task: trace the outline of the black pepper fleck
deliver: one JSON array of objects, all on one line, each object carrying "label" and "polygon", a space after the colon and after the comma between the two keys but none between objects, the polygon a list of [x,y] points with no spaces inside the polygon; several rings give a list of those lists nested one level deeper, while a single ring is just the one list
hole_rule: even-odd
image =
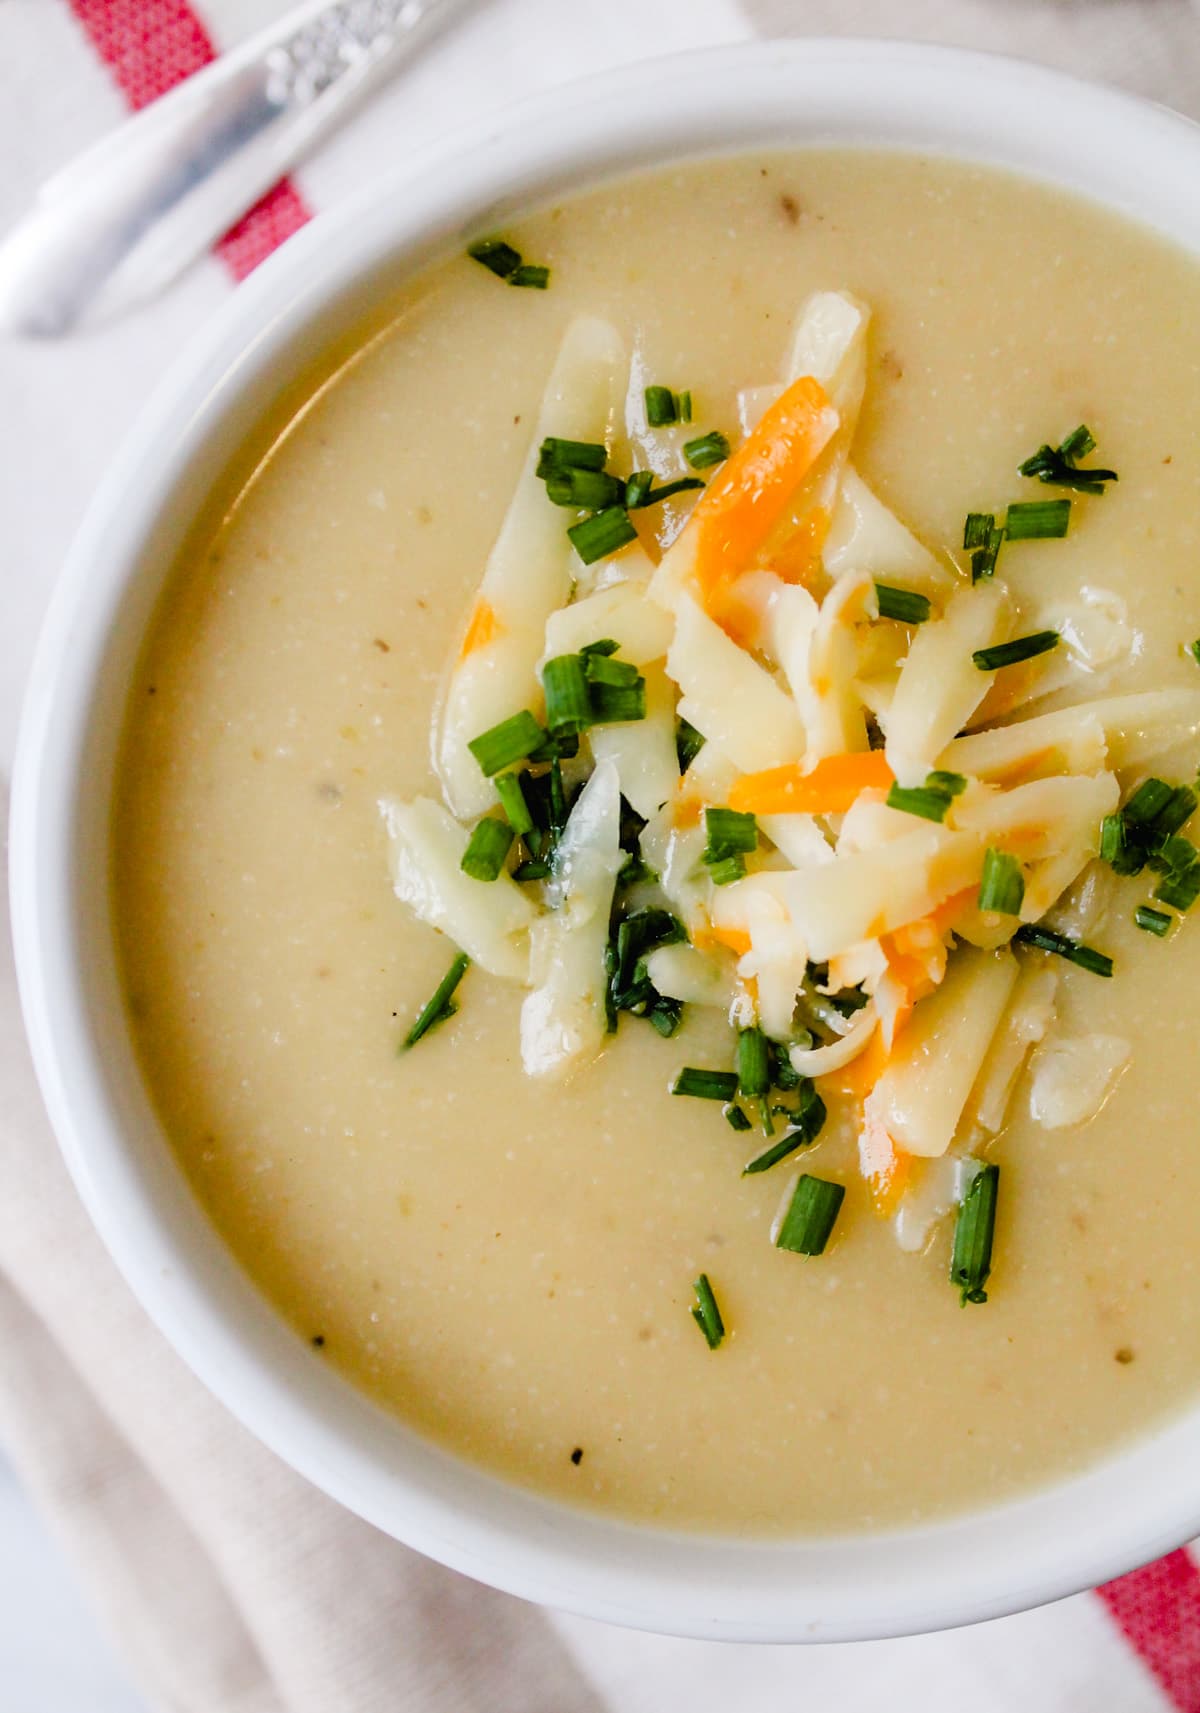
[{"label": "black pepper fleck", "polygon": [[311,1342],[314,1348],[323,1348],[326,1342],[323,1334],[317,1334],[312,1337]]},{"label": "black pepper fleck", "polygon": [[581,1462],[584,1454],[582,1448],[577,1447],[572,1450],[570,1456],[570,1460],[574,1466],[578,1466]]}]

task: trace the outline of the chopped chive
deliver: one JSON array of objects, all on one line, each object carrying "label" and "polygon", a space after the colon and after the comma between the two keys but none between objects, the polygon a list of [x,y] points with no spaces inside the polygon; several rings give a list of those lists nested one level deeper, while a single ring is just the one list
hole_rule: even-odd
[{"label": "chopped chive", "polygon": [[994,671],[1029,660],[1055,648],[1060,640],[1060,633],[1052,630],[1045,630],[1000,644],[974,651],[972,655],[973,662],[980,671]]},{"label": "chopped chive", "polygon": [[[793,1067],[787,1049],[780,1044],[772,1042],[772,1082],[777,1089],[789,1092],[799,1089],[805,1081]],[[805,1045],[812,1045],[812,1037],[805,1032]]]},{"label": "chopped chive", "polygon": [[630,888],[642,882],[657,880],[658,876],[640,856],[635,854],[629,856],[617,874],[617,886],[623,888]]},{"label": "chopped chive", "polygon": [[608,556],[635,539],[637,534],[625,508],[613,504],[568,529],[567,533],[581,561],[586,565]]},{"label": "chopped chive", "polygon": [[1111,978],[1113,971],[1113,959],[1068,936],[1035,924],[1022,924],[1013,936],[1016,942],[1055,954],[1097,975]]},{"label": "chopped chive", "polygon": [[943,772],[934,772],[927,775],[924,785],[919,787],[902,787],[896,782],[890,787],[886,802],[887,806],[941,824],[954,798],[965,789],[966,781],[961,775]]},{"label": "chopped chive", "polygon": [[548,878],[551,871],[549,863],[541,859],[529,859],[517,865],[512,872],[512,877],[516,882],[525,883]]},{"label": "chopped chive", "polygon": [[1152,835],[1156,840],[1165,841],[1179,832],[1193,816],[1199,800],[1197,794],[1191,787],[1185,785],[1174,788],[1168,801],[1154,818],[1151,828]]},{"label": "chopped chive", "polygon": [[516,773],[506,773],[496,777],[494,782],[499,800],[509,823],[515,833],[522,836],[533,831],[535,825],[523,789],[520,775]]},{"label": "chopped chive", "polygon": [[655,907],[634,911],[619,921],[609,944],[606,961],[609,977],[607,992],[614,1026],[617,1012],[626,1010],[653,1018],[653,1008],[658,1005],[673,1004],[657,994],[645,972],[644,958],[653,948],[686,940],[686,934],[680,922],[668,911]]},{"label": "chopped chive", "polygon": [[1155,909],[1147,905],[1141,905],[1135,910],[1134,919],[1137,926],[1160,937],[1164,937],[1169,931],[1172,919],[1169,914]]},{"label": "chopped chive", "polygon": [[1200,854],[1193,842],[1177,833],[1156,841],[1156,846],[1150,858],[1150,865],[1159,873],[1182,873],[1200,861]]},{"label": "chopped chive", "polygon": [[508,282],[511,286],[544,290],[548,287],[550,271],[546,265],[521,264],[508,275]]},{"label": "chopped chive", "polygon": [[1131,848],[1126,833],[1126,823],[1123,814],[1118,812],[1104,816],[1101,823],[1099,856],[1102,860],[1110,865],[1117,874],[1132,875],[1140,872],[1144,865],[1144,858]]},{"label": "chopped chive", "polygon": [[556,837],[565,826],[569,811],[569,806],[565,792],[560,759],[556,757],[551,764],[549,775],[549,816],[550,830]]},{"label": "chopped chive", "polygon": [[811,1145],[816,1139],[826,1120],[827,1110],[823,1101],[810,1082],[804,1081],[800,1103],[794,1112],[786,1108],[777,1109],[788,1117],[789,1122],[782,1137],[748,1162],[741,1175],[755,1175],[768,1170],[803,1146]]},{"label": "chopped chive", "polygon": [[963,547],[967,550],[972,550],[971,569],[973,583],[991,577],[994,573],[998,554],[1004,540],[1004,528],[997,525],[994,514],[978,513],[969,513],[964,524]]},{"label": "chopped chive", "polygon": [[645,388],[644,396],[647,422],[650,427],[660,427],[674,424],[678,419],[678,404],[675,396],[670,388],[659,385],[652,385]]},{"label": "chopped chive", "polygon": [[731,1128],[736,1132],[745,1132],[752,1129],[752,1123],[741,1107],[732,1103],[724,1107],[724,1115]]},{"label": "chopped chive", "polygon": [[409,1050],[431,1029],[454,1014],[458,1008],[451,999],[470,964],[467,954],[459,952],[455,957],[448,971],[418,1015],[402,1044],[401,1051]]},{"label": "chopped chive", "polygon": [[705,859],[718,859],[734,852],[750,853],[757,849],[759,838],[757,823],[754,815],[725,808],[712,807],[705,809],[705,826],[707,837]]},{"label": "chopped chive", "polygon": [[725,1337],[725,1327],[708,1276],[702,1273],[692,1286],[697,1299],[696,1305],[691,1308],[691,1314],[704,1335],[709,1348],[715,1350]]},{"label": "chopped chive", "polygon": [[767,1038],[757,1026],[739,1030],[737,1045],[738,1094],[750,1098],[761,1098],[770,1091],[770,1056]]},{"label": "chopped chive", "polygon": [[637,509],[647,504],[654,478],[652,471],[635,471],[627,480],[625,486],[625,502],[627,509]]},{"label": "chopped chive", "polygon": [[546,723],[552,734],[577,734],[591,724],[592,717],[588,683],[583,656],[577,653],[553,657],[546,661],[541,672],[546,705]]},{"label": "chopped chive", "polygon": [[683,444],[683,454],[688,464],[694,469],[706,468],[722,462],[729,456],[730,445],[726,436],[718,431],[714,430]]},{"label": "chopped chive", "polygon": [[734,1071],[721,1071],[684,1067],[678,1073],[670,1088],[672,1095],[714,1100],[727,1104],[734,1100],[738,1092],[738,1073]]},{"label": "chopped chive", "polygon": [[617,640],[610,638],[604,638],[584,645],[579,652],[586,657],[594,656],[607,657],[617,653],[621,645]]},{"label": "chopped chive", "polygon": [[1064,487],[1091,494],[1103,494],[1107,482],[1115,482],[1119,479],[1115,471],[1098,467],[1080,469],[1076,461],[1095,449],[1096,441],[1088,428],[1081,424],[1055,448],[1046,443],[1019,465],[1019,473],[1039,480],[1046,484]]},{"label": "chopped chive", "polygon": [[1200,664],[1200,638],[1192,642],[1189,646],[1189,651],[1195,660]]},{"label": "chopped chive", "polygon": [[691,423],[693,414],[693,404],[691,390],[683,390],[677,396],[678,420],[684,424]]},{"label": "chopped chive", "polygon": [[648,1020],[660,1036],[668,1039],[676,1033],[682,1021],[683,1006],[680,1001],[660,995],[647,1013]]},{"label": "chopped chive", "polygon": [[556,735],[544,732],[542,741],[536,749],[530,752],[528,759],[535,763],[544,763],[573,758],[578,754],[579,746],[578,736],[574,734],[560,734]]},{"label": "chopped chive", "polygon": [[1182,912],[1188,911],[1200,895],[1200,862],[1194,862],[1188,867],[1177,870],[1167,875],[1154,890],[1153,898]]},{"label": "chopped chive", "polygon": [[[636,492],[636,497],[631,497],[630,491],[634,478],[627,485],[626,501],[627,509],[635,509],[659,503],[687,491],[702,490],[706,484],[697,477],[681,477],[656,489],[652,487],[652,476],[644,488],[640,484]],[[639,472],[640,477],[649,473]]]},{"label": "chopped chive", "polygon": [[639,675],[633,684],[617,685],[593,681],[589,683],[589,696],[592,724],[628,723],[646,719],[645,680]]},{"label": "chopped chive", "polygon": [[613,659],[609,654],[592,651],[584,659],[583,666],[588,683],[627,688],[635,686],[642,677],[636,666],[629,662]]},{"label": "chopped chive", "polygon": [[550,475],[564,469],[579,469],[603,471],[607,460],[607,450],[604,444],[578,441],[556,437],[547,437],[541,443],[536,473],[539,479],[545,479]]},{"label": "chopped chive", "polygon": [[676,724],[676,749],[681,774],[686,772],[706,742],[705,737],[685,719],[679,718]]},{"label": "chopped chive", "polygon": [[1068,498],[1045,501],[1017,502],[1007,508],[1004,529],[1005,536],[1008,541],[1063,538],[1068,532],[1072,502]]},{"label": "chopped chive", "polygon": [[509,279],[523,263],[520,253],[503,239],[489,238],[476,241],[468,247],[467,254],[502,279]]},{"label": "chopped chive", "polygon": [[886,801],[888,807],[938,823],[943,822],[951,801],[947,794],[922,787],[905,788],[893,783],[889,791]]},{"label": "chopped chive", "polygon": [[1156,777],[1151,777],[1142,782],[1124,807],[1123,813],[1127,823],[1149,824],[1165,809],[1173,794],[1173,788],[1165,781]]},{"label": "chopped chive", "polygon": [[979,1171],[972,1181],[960,1205],[956,1222],[950,1268],[950,1280],[960,1291],[960,1304],[981,1304],[988,1300],[984,1287],[990,1274],[994,1235],[999,1169],[995,1164],[988,1164]]},{"label": "chopped chive", "polygon": [[529,710],[523,710],[469,741],[467,747],[475,757],[484,774],[490,777],[533,755],[543,743],[546,733]]},{"label": "chopped chive", "polygon": [[545,477],[547,495],[554,504],[565,507],[598,511],[610,506],[620,506],[625,500],[625,483],[607,472],[562,465]]},{"label": "chopped chive", "polygon": [[515,836],[514,828],[498,818],[486,817],[477,822],[460,863],[462,871],[478,881],[492,882],[497,879]]},{"label": "chopped chive", "polygon": [[709,878],[715,886],[722,886],[734,883],[745,877],[747,872],[744,858],[740,852],[733,852],[719,858],[705,858],[705,865]]},{"label": "chopped chive", "polygon": [[982,911],[991,911],[1014,916],[1019,914],[1024,897],[1024,880],[1019,862],[1009,853],[989,847],[985,856],[981,884],[978,899],[978,908]]},{"label": "chopped chive", "polygon": [[880,618],[915,625],[926,622],[930,618],[931,604],[929,598],[916,592],[876,583],[875,587]]},{"label": "chopped chive", "polygon": [[816,1256],[824,1251],[845,1196],[845,1186],[810,1174],[802,1174],[797,1182],[789,1205],[775,1238],[776,1246],[794,1253]]},{"label": "chopped chive", "polygon": [[830,997],[830,1002],[841,1015],[848,1017],[855,1014],[869,1003],[869,995],[859,986],[844,989]]}]

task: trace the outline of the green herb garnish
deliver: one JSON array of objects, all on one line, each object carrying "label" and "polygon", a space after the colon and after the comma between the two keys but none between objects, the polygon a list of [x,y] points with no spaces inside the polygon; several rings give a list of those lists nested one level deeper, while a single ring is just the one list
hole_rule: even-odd
[{"label": "green herb garnish", "polygon": [[1004,528],[996,523],[995,514],[969,513],[965,521],[963,539],[963,548],[972,552],[971,569],[973,583],[991,577],[994,573],[999,551],[1004,541]]},{"label": "green herb garnish", "polygon": [[400,1051],[409,1050],[426,1034],[437,1025],[455,1014],[458,1008],[452,997],[470,964],[467,954],[459,952],[455,957],[448,971],[418,1015],[402,1044]]},{"label": "green herb garnish", "polygon": [[536,474],[542,480],[565,469],[603,471],[607,460],[607,450],[604,444],[578,441],[556,437],[547,437],[541,443]]},{"label": "green herb garnish", "polygon": [[637,532],[623,506],[611,505],[569,528],[567,533],[581,561],[587,565],[612,554],[636,539]]},{"label": "green herb garnish", "polygon": [[1057,647],[1060,640],[1060,633],[1052,630],[1045,630],[1000,644],[974,651],[972,657],[974,665],[981,671],[994,671],[1032,659]]},{"label": "green herb garnish", "polygon": [[731,1128],[736,1132],[746,1132],[753,1128],[752,1122],[740,1106],[732,1103],[724,1107],[724,1115]]},{"label": "green herb garnish", "polygon": [[693,402],[690,390],[683,390],[677,396],[678,419],[683,425],[692,422],[693,412]]},{"label": "green herb garnish", "polygon": [[461,870],[472,878],[484,882],[493,882],[497,879],[515,837],[515,832],[511,826],[497,818],[486,817],[477,822],[461,860]]},{"label": "green herb garnish", "polygon": [[1170,915],[1146,905],[1141,905],[1135,910],[1134,921],[1139,928],[1152,933],[1159,937],[1164,937],[1169,931],[1172,919]]},{"label": "green herb garnish", "polygon": [[626,495],[626,483],[604,471],[568,466],[563,466],[550,472],[545,478],[546,492],[552,503],[564,507],[598,511],[607,507],[624,505]]},{"label": "green herb garnish", "polygon": [[811,1145],[818,1137],[826,1120],[827,1110],[822,1099],[811,1082],[806,1079],[801,1082],[799,1101],[795,1109],[785,1109],[788,1123],[783,1136],[754,1158],[743,1169],[743,1175],[755,1175],[770,1169],[801,1147]]},{"label": "green herb garnish", "polygon": [[961,1304],[981,1304],[988,1300],[984,1287],[990,1274],[994,1235],[999,1169],[994,1163],[981,1168],[970,1185],[960,1205],[956,1222],[950,1270],[950,1280],[960,1291]]},{"label": "green herb garnish", "polygon": [[730,445],[726,436],[720,432],[713,430],[704,435],[684,443],[682,450],[687,463],[694,469],[706,468],[722,462],[729,456]]},{"label": "green herb garnish", "polygon": [[919,787],[903,787],[894,782],[890,788],[886,801],[888,807],[935,822],[941,823],[953,801],[966,787],[967,782],[964,776],[942,771],[936,771],[927,775],[924,785]]},{"label": "green herb garnish", "polygon": [[917,626],[930,618],[931,604],[929,598],[918,593],[882,584],[876,582],[875,587],[880,618]]},{"label": "green herb garnish", "polygon": [[[626,483],[626,509],[637,509],[660,503],[681,493],[703,489],[705,485],[698,477],[682,477],[657,488],[653,488],[653,475],[648,472],[639,472]],[[634,488],[635,480],[638,485]]]},{"label": "green herb garnish", "polygon": [[504,773],[495,778],[494,782],[498,797],[510,826],[517,835],[524,836],[534,830],[534,821],[523,788],[520,775],[516,773]]},{"label": "green herb garnish", "polygon": [[738,1092],[741,1096],[753,1099],[760,1099],[768,1094],[770,1087],[770,1056],[767,1038],[757,1026],[739,1030],[737,1041]]},{"label": "green herb garnish", "polygon": [[490,238],[477,241],[468,247],[467,254],[502,279],[509,279],[523,263],[520,253],[503,239]]},{"label": "green herb garnish", "polygon": [[549,266],[522,263],[509,275],[508,282],[512,287],[529,288],[543,290],[547,289],[550,276]]},{"label": "green herb garnish", "polygon": [[1070,488],[1087,494],[1102,494],[1105,490],[1105,484],[1119,479],[1115,471],[1098,467],[1079,468],[1077,460],[1095,449],[1096,442],[1087,426],[1081,424],[1055,448],[1045,443],[1032,455],[1019,465],[1019,473],[1051,485]]},{"label": "green herb garnish", "polygon": [[725,1104],[731,1103],[737,1095],[739,1078],[736,1071],[722,1071],[684,1067],[678,1073],[670,1088],[672,1095],[720,1101]]},{"label": "green herb garnish", "polygon": [[1020,864],[1012,854],[989,847],[985,856],[978,902],[979,909],[1015,916],[1019,914],[1024,897],[1024,880]]},{"label": "green herb garnish", "polygon": [[468,247],[467,255],[512,286],[545,289],[549,280],[549,268],[544,266],[524,263],[520,253],[506,241],[495,237],[477,241]]},{"label": "green herb garnish", "polygon": [[710,1349],[716,1350],[725,1336],[725,1327],[708,1276],[702,1273],[693,1286],[697,1301],[690,1312],[703,1334]]},{"label": "green herb garnish", "polygon": [[660,385],[650,385],[645,388],[644,397],[647,422],[650,427],[661,427],[673,424],[679,419],[678,402],[676,396],[670,388]]},{"label": "green herb garnish", "polygon": [[577,653],[550,658],[543,666],[542,679],[546,705],[546,723],[552,734],[578,734],[591,724],[592,716],[588,683],[583,656]]},{"label": "green herb garnish", "polygon": [[467,747],[475,757],[483,773],[490,777],[533,755],[545,741],[546,733],[529,710],[522,710],[468,742]]},{"label": "green herb garnish", "polygon": [[1037,924],[1021,924],[1014,936],[1015,941],[1062,957],[1066,960],[1097,975],[1111,978],[1113,971],[1113,959],[1066,935]]},{"label": "green herb garnish", "polygon": [[645,691],[645,679],[639,675],[631,685],[615,685],[595,681],[588,683],[592,724],[626,723],[643,720],[646,716]]},{"label": "green herb garnish", "polygon": [[816,1256],[824,1251],[844,1199],[845,1189],[843,1185],[809,1174],[802,1174],[798,1180],[787,1210],[782,1219],[775,1240],[776,1246],[794,1253]]},{"label": "green herb garnish", "polygon": [[1068,499],[1043,501],[1017,502],[1007,508],[1004,531],[1008,541],[1063,538],[1068,533],[1072,501]]},{"label": "green herb garnish", "polygon": [[679,718],[676,724],[676,749],[681,775],[686,772],[706,742],[705,737],[685,719]]}]

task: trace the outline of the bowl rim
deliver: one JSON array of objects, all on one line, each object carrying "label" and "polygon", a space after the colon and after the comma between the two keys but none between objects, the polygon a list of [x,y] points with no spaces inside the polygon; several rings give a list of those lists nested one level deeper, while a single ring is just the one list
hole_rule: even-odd
[{"label": "bowl rim", "polygon": [[238,409],[299,350],[305,330],[380,268],[405,266],[529,202],[648,163],[770,147],[864,146],[966,159],[1073,190],[1200,254],[1200,212],[1194,207],[1200,128],[1160,107],[1018,60],[954,49],[867,39],[806,38],[709,49],[631,66],[549,91],[430,146],[341,208],[322,214],[257,271],[189,345],[145,409],[94,498],[52,597],[25,697],[13,784],[10,898],[21,999],[40,1085],[70,1173],[111,1255],[151,1318],[198,1377],[260,1440],[331,1497],[431,1558],[509,1592],[598,1619],[678,1635],[757,1641],[864,1639],[949,1627],[1043,1603],[1111,1578],[1200,1534],[1200,1404],[1084,1472],[997,1507],[916,1527],[782,1542],[679,1534],[614,1521],[541,1499],[455,1459],[392,1421],[311,1358],[227,1256],[167,1155],[126,1046],[124,1065],[110,1028],[114,990],[86,857],[107,848],[92,780],[102,697],[138,573],[160,531],[183,533],[186,483]]}]

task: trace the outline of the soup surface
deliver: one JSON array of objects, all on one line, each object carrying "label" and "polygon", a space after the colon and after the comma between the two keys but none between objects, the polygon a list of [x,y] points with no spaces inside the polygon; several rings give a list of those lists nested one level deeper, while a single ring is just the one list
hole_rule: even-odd
[{"label": "soup surface", "polygon": [[[448,965],[449,945],[393,897],[378,799],[437,793],[428,747],[431,707],[519,473],[562,331],[581,310],[609,317],[634,350],[634,388],[661,379],[693,390],[698,426],[736,431],[738,389],[776,377],[797,305],[816,288],[847,288],[872,305],[870,368],[854,461],[879,494],[931,548],[958,547],[966,512],[1045,494],[1014,474],[1023,456],[1086,420],[1121,482],[1078,510],[1067,540],[1006,546],[1003,572],[1020,602],[1101,587],[1126,602],[1137,639],[1119,690],[1196,684],[1181,646],[1200,633],[1200,323],[1195,262],[1090,206],[996,175],[917,158],[815,153],[706,162],[620,182],[535,214],[506,235],[552,272],[548,291],[516,291],[463,256],[417,278],[244,457],[198,527],[159,607],[134,686],[115,814],[115,913],[134,1032],[149,1086],[186,1172],[226,1242],[323,1363],[330,1363],[411,1424],[472,1460],[553,1496],[664,1525],[755,1533],[864,1527],[962,1510],[1076,1469],[1192,1399],[1200,1374],[1193,1044],[1200,943],[1186,924],[1164,942],[1136,928],[1129,882],[1097,934],[1117,966],[1111,981],[1062,964],[1056,1033],[1130,1040],[1133,1056],[1097,1117],[1072,1128],[1034,1123],[1026,1077],[991,1153],[1005,1174],[988,1304],[964,1308],[946,1279],[953,1221],[937,1224],[923,1253],[904,1253],[856,1177],[852,1115],[836,1102],[806,1165],[850,1186],[832,1243],[813,1260],[771,1246],[781,1173],[739,1177],[748,1150],[711,1102],[668,1097],[678,1066],[728,1063],[726,1019],[694,1006],[671,1041],[628,1019],[602,1055],[562,1083],[525,1076],[518,1044],[519,991],[473,967],[459,990],[460,1011],[407,1054],[396,1047]],[[711,1352],[688,1315],[699,1272],[717,1284],[729,1336]],[[1156,759],[1165,778],[1191,777],[1199,756]]]}]

